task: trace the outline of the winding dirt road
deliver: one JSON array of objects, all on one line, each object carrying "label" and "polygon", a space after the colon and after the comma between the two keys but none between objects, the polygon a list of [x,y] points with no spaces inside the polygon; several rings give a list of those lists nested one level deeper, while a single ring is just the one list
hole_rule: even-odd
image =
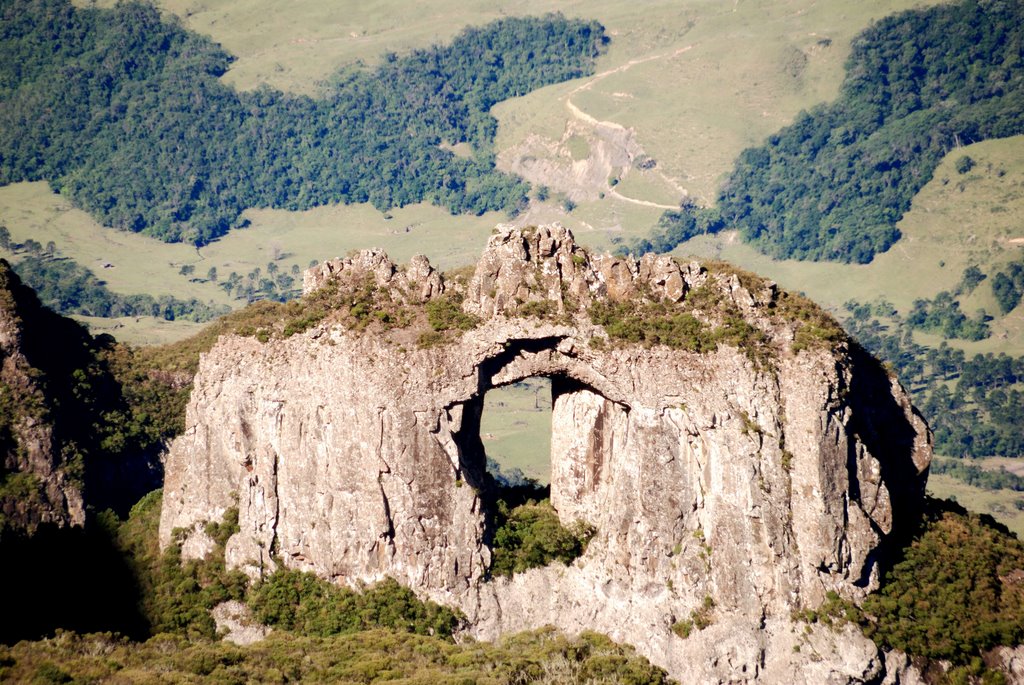
[{"label": "winding dirt road", "polygon": [[[573,118],[596,128],[603,127],[622,132],[627,131],[626,127],[612,121],[601,121],[579,108],[572,100],[573,96],[583,91],[591,89],[593,85],[612,75],[624,72],[638,65],[653,61],[672,58],[691,50],[695,45],[691,44],[668,53],[633,59],[620,66],[596,74],[589,79],[572,90],[564,98],[566,107]],[[678,205],[668,205],[626,196],[610,187],[605,194],[618,200],[642,206],[671,210],[678,209]],[[685,191],[676,183],[659,172],[660,176],[664,182],[679,190],[681,194]]]}]

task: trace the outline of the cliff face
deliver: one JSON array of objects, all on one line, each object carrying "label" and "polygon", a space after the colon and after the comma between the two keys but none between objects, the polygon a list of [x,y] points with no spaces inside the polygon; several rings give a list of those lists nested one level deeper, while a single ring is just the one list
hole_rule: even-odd
[{"label": "cliff face", "polygon": [[[682,681],[857,682],[881,677],[885,664],[872,645],[853,630],[806,632],[791,620],[793,610],[819,607],[829,590],[856,601],[877,585],[877,556],[886,537],[921,499],[931,453],[929,432],[901,387],[873,360],[841,339],[821,312],[754,276],[649,255],[640,260],[589,255],[560,227],[499,232],[492,238],[468,285],[444,280],[422,257],[399,269],[377,251],[325,264],[305,274],[308,297],[358,286],[386,300],[376,319],[392,325],[353,324],[353,297],[346,318],[330,317],[299,334],[223,338],[202,361],[188,410],[186,433],[174,442],[167,461],[161,540],[166,545],[176,527],[188,529],[185,553],[204,553],[203,524],[238,503],[241,531],[228,542],[228,562],[258,576],[278,562],[348,584],[391,576],[427,597],[462,608],[477,638],[550,623],[571,632],[591,628],[630,643]],[[583,556],[568,567],[556,565],[500,579],[487,579],[486,481],[479,423],[486,390],[534,376],[553,378],[551,500],[565,524],[583,519],[598,531]],[[441,331],[418,337],[416,323],[461,300],[458,325],[432,324]],[[681,638],[671,628],[703,607],[711,597],[710,625]]]},{"label": "cliff face", "polygon": [[[68,455],[63,453],[52,419],[52,399],[46,391],[45,375],[29,357],[32,352],[33,336],[41,332],[26,324],[25,317],[34,322],[48,318],[59,318],[43,309],[32,291],[23,285],[5,261],[0,260],[0,538],[5,530],[32,532],[42,524],[81,525],[85,518],[80,477],[80,465],[69,463]],[[64,342],[73,344],[73,336]]]},{"label": "cliff face", "polygon": [[134,364],[134,353],[107,336],[94,337],[81,325],[42,306],[33,290],[23,284],[7,262],[0,259],[0,538],[6,530],[32,535],[42,524],[59,528],[85,524],[87,506],[97,512],[111,508],[123,514],[144,494],[159,486],[163,479],[160,456],[166,431],[159,422],[169,413],[156,399],[168,383],[142,378],[146,370]]}]

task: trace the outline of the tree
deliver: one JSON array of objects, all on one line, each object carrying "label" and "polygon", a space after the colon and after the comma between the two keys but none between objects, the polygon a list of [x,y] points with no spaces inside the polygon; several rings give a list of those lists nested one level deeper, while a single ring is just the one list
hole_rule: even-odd
[{"label": "tree", "polygon": [[6,250],[10,249],[11,245],[10,238],[10,233],[8,229],[5,225],[0,225],[0,247]]},{"label": "tree", "polygon": [[955,160],[955,169],[960,174],[965,174],[971,170],[976,164],[974,160],[969,155],[964,155]]},{"label": "tree", "polygon": [[211,267],[207,274],[207,279],[212,282],[216,282],[218,278],[218,273],[216,267]]}]

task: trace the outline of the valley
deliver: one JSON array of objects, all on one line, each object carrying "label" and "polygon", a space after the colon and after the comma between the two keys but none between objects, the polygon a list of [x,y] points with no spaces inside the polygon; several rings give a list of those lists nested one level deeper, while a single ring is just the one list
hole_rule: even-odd
[{"label": "valley", "polygon": [[[78,633],[114,630],[114,637],[67,634],[14,647],[15,638],[45,635],[52,620],[46,611],[0,645],[0,679],[145,678],[153,667],[183,679],[601,683],[632,673],[636,684],[705,676],[690,663],[743,664],[737,682],[815,682],[814,668],[877,668],[867,678],[928,668],[928,683],[1000,681],[1024,639],[1018,576],[1024,559],[1024,136],[1014,104],[1022,93],[1017,25],[972,44],[955,30],[969,69],[928,72],[946,41],[912,42],[934,34],[935,7],[979,15],[1018,11],[1017,0],[383,0],[358,6],[311,0],[155,0],[151,9],[110,0],[40,0],[59,19],[76,13],[82,22],[38,68],[71,75],[65,93],[52,78],[33,79],[32,57],[43,43],[18,38],[23,0],[5,0],[0,45],[21,56],[0,68],[0,254],[47,303],[99,338],[76,331],[68,369],[42,366],[0,383],[0,548],[37,561],[0,574],[7,586],[47,584],[59,547],[104,550],[84,576],[65,590]],[[866,439],[819,483],[812,452],[768,395],[783,403],[782,376],[804,372],[823,344],[838,355],[820,427],[844,415],[835,443]],[[879,425],[897,447],[909,434],[880,417],[908,398],[931,425],[936,441],[925,497],[912,525],[888,511],[925,494],[909,486],[933,446],[914,442],[914,469],[896,473]],[[706,363],[683,393],[646,406],[651,380],[633,372],[628,402],[581,369],[597,359],[635,369],[662,362],[683,375]],[[43,462],[25,446],[26,425],[52,431],[52,469],[85,506],[85,529],[58,529],[60,496],[18,471]],[[152,480],[154,453],[172,448],[179,470],[133,509],[109,487],[140,444]],[[257,648],[210,641],[224,629],[209,611],[230,599],[275,632]],[[815,517],[778,511],[852,479],[835,531],[807,536]],[[289,457],[324,472],[312,480],[279,474],[274,411],[299,412],[301,428]],[[767,571],[733,597],[736,580],[750,562],[722,561],[759,546],[738,541],[755,528],[786,567]],[[388,373],[426,393],[430,439],[423,432],[424,408],[391,419]],[[296,410],[304,388],[291,374],[274,374],[288,358],[326,393],[322,405]],[[106,624],[84,596],[128,573]],[[865,72],[878,94],[877,123],[842,85]],[[339,459],[319,453],[305,431],[353,431]],[[44,534],[34,540],[5,532],[18,513],[39,508]],[[491,346],[476,385],[444,375]],[[651,441],[636,471],[611,469],[611,454]],[[870,68],[908,63],[921,82],[910,90],[900,72],[880,86]],[[898,223],[873,220],[892,210],[910,178],[921,183]],[[2,353],[18,361],[21,319],[7,323]],[[527,262],[550,248],[549,263],[525,266],[503,241],[522,239]],[[184,439],[185,403],[195,378],[205,379]],[[338,522],[336,511],[358,511],[363,541]],[[985,71],[966,56],[1009,54],[1001,68]],[[546,631],[516,633],[540,617],[579,638]],[[292,510],[311,517],[301,526],[274,509],[295,496]],[[710,377],[730,389],[693,405]],[[159,531],[160,511],[174,511],[186,527]],[[181,494],[218,470],[197,504]],[[736,636],[763,616],[756,649]],[[409,439],[385,459],[366,446]],[[326,289],[300,298],[307,269]],[[211,460],[203,473],[181,480],[182,465]],[[489,364],[519,350],[519,361],[497,374]],[[749,464],[718,470],[753,444]],[[338,397],[359,395],[358,410],[347,411]],[[306,481],[346,483],[304,491]]]}]

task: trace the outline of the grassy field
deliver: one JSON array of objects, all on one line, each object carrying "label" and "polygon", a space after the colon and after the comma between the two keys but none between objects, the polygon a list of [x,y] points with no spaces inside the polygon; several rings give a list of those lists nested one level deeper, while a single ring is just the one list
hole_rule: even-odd
[{"label": "grassy field", "polygon": [[[740,241],[734,232],[696,238],[676,248],[675,255],[724,259],[774,279],[788,289],[803,291],[814,300],[835,311],[847,300],[873,301],[884,297],[905,314],[916,299],[933,297],[941,290],[954,290],[967,266],[976,265],[991,277],[1007,262],[1024,256],[1024,136],[987,141],[950,152],[938,168],[931,182],[915,197],[912,208],[898,225],[904,236],[894,247],[866,266],[770,259]],[[992,323],[993,337],[980,342],[949,341],[969,353],[1001,351],[1024,354],[1024,306],[1002,318],[992,295],[990,281],[984,281],[962,304],[963,311],[972,316],[979,308],[997,317]],[[967,153],[978,165],[966,175],[959,174],[952,168],[955,160]],[[920,343],[937,345],[939,341],[935,336],[919,335]]]},{"label": "grassy field", "polygon": [[612,39],[608,54],[599,61],[598,75],[587,81],[555,85],[497,105],[494,111],[500,122],[498,150],[515,148],[534,135],[558,141],[570,119],[579,118],[568,107],[569,100],[587,116],[635,130],[638,144],[657,161],[661,174],[699,200],[709,201],[738,153],[789,122],[800,110],[835,97],[852,38],[873,20],[897,11],[935,3],[912,0],[879,0],[857,3],[798,1],[720,2],[709,0],[693,0],[689,2],[629,4],[614,2],[589,2],[587,12],[605,25]]},{"label": "grassy field", "polygon": [[291,92],[316,93],[340,68],[359,63],[373,64],[387,51],[402,52],[451,39],[460,29],[508,16],[554,12],[601,21],[612,39],[608,53],[599,60],[597,77],[546,88],[496,106],[493,111],[500,121],[498,150],[512,150],[533,135],[559,142],[569,121],[579,117],[568,108],[569,99],[587,116],[635,130],[639,144],[659,161],[659,172],[670,184],[649,184],[637,198],[650,200],[675,186],[702,200],[709,199],[738,152],[792,120],[796,112],[835,96],[851,39],[874,20],[903,9],[932,4],[938,0],[873,0],[857,3],[809,0],[722,2],[715,0],[654,0],[641,4],[604,0],[524,0],[411,3],[389,0],[352,5],[310,0],[276,3],[271,0],[158,0],[160,7],[181,18],[186,27],[211,37],[239,58],[223,79],[242,90],[265,84]]},{"label": "grassy field", "polygon": [[[399,263],[418,253],[426,253],[437,267],[445,269],[475,262],[495,225],[508,218],[501,214],[451,216],[447,211],[427,204],[413,205],[384,214],[369,205],[333,205],[303,212],[276,210],[249,210],[245,215],[251,222],[248,228],[237,231],[199,250],[183,244],[168,244],[148,237],[105,228],[43,183],[23,183],[0,187],[0,225],[7,226],[15,243],[31,238],[45,244],[53,240],[59,253],[91,269],[112,290],[121,294],[148,293],[236,306],[244,305],[205,278],[211,267],[215,267],[221,280],[233,271],[244,275],[273,261],[281,271],[307,268],[312,260],[323,261],[365,247],[383,247]],[[81,318],[96,332],[110,332],[123,341],[139,344],[168,341],[190,335],[196,327],[186,322],[166,322],[146,317],[111,320]],[[187,264],[195,267],[193,276],[180,275],[180,267]]]},{"label": "grassy field", "polygon": [[272,260],[275,254],[289,256],[282,258],[285,263],[299,263],[304,269],[312,259],[322,260],[345,255],[353,250],[372,247],[383,248],[395,262],[404,262],[416,254],[426,254],[437,268],[446,269],[475,262],[496,224],[509,220],[502,213],[488,213],[481,216],[463,215],[453,216],[443,209],[427,204],[412,205],[383,214],[368,204],[332,205],[301,212],[281,210],[248,210],[244,216],[252,222],[248,228],[233,233],[201,249],[203,259],[220,268],[241,272]]},{"label": "grassy field", "polygon": [[[225,78],[241,89],[264,84],[299,92],[313,92],[334,70],[359,60],[371,62],[387,50],[403,51],[450,39],[460,28],[507,16],[555,11],[601,20],[613,40],[594,77],[546,88],[494,107],[500,123],[497,147],[510,156],[531,135],[547,140],[554,155],[572,164],[594,149],[587,130],[587,116],[627,131],[658,164],[654,170],[615,169],[621,183],[600,199],[580,202],[570,214],[562,210],[557,196],[532,208],[518,223],[560,220],[585,243],[601,250],[647,232],[663,210],[645,203],[672,205],[686,192],[698,198],[708,198],[737,152],[793,118],[797,111],[834,95],[851,38],[873,19],[915,4],[904,0],[874,0],[852,6],[839,0],[725,3],[703,0],[650,2],[640,6],[607,0],[566,2],[542,0],[446,2],[411,4],[390,0],[353,6],[306,0],[284,4],[261,0],[163,0],[160,7],[180,17],[186,26],[212,37],[239,58]],[[0,222],[7,223],[15,239],[54,240],[61,253],[91,268],[112,264],[99,275],[118,293],[147,292],[240,305],[204,277],[211,266],[223,277],[234,271],[242,275],[275,259],[284,271],[364,247],[383,247],[399,262],[421,251],[442,267],[474,261],[499,216],[452,217],[442,210],[420,205],[383,214],[367,206],[327,207],[300,213],[250,209],[251,226],[199,251],[105,230],[39,184],[21,184],[0,190]],[[570,122],[582,126],[582,133],[562,139]],[[183,263],[196,267],[192,278],[177,273]],[[133,340],[131,326],[121,334]]]},{"label": "grassy field", "polygon": [[166,244],[151,238],[102,227],[83,211],[73,208],[65,198],[52,192],[46,183],[23,183],[0,187],[0,223],[8,227],[13,241],[23,242],[31,237],[43,244],[53,240],[59,252],[90,269],[114,291],[125,294],[148,292],[155,296],[166,295],[227,303],[229,299],[222,291],[180,275],[179,270],[183,264],[199,264],[201,260],[194,247],[182,244]]},{"label": "grassy field", "polygon": [[932,496],[948,499],[954,499],[962,505],[977,512],[989,514],[1005,525],[1020,538],[1024,538],[1024,511],[1016,508],[1015,503],[1024,499],[1024,493],[1007,490],[986,490],[970,486],[945,474],[931,474],[928,480],[928,491]]},{"label": "grassy field", "polygon": [[481,422],[481,436],[487,455],[499,463],[503,469],[519,468],[526,475],[546,485],[550,480],[551,406],[550,380],[542,378],[531,378],[522,382],[489,391],[485,397],[485,407]]},{"label": "grassy field", "polygon": [[[591,16],[590,3],[579,0],[560,2],[549,0],[475,0],[408,3],[397,0],[380,0],[362,3],[334,3],[323,0],[293,0],[285,4],[268,0],[157,0],[157,5],[181,18],[186,27],[213,38],[238,58],[224,80],[243,89],[252,89],[262,84],[294,92],[313,94],[342,67],[358,63],[375,64],[386,51],[403,52],[448,41],[467,26],[484,24],[506,16],[538,15],[553,11],[573,16]],[[117,0],[100,0],[99,5],[112,5]]]}]

